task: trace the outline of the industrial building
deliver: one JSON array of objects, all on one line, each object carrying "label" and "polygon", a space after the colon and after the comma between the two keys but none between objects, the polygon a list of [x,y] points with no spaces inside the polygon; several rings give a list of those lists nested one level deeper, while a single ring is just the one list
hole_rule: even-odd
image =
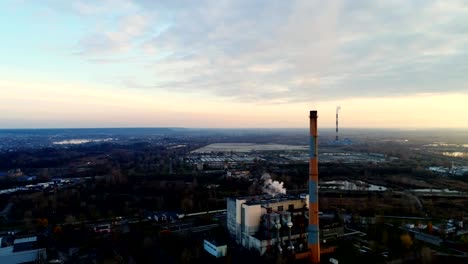
[{"label": "industrial building", "polygon": [[[307,229],[308,221],[308,206],[309,196],[305,194],[296,196],[294,195],[273,196],[269,195],[257,196],[235,197],[228,198],[227,203],[227,225],[230,235],[235,238],[236,242],[246,248],[257,251],[263,256],[269,249],[280,253],[284,250],[290,250],[295,253],[308,251],[307,247],[308,235]],[[332,212],[320,213],[320,241],[329,241],[341,236],[344,234],[344,229],[336,214]]]},{"label": "industrial building", "polygon": [[256,196],[228,198],[227,203],[227,225],[229,233],[235,238],[236,242],[246,248],[256,250],[262,255],[266,253],[269,249],[281,251],[284,249],[295,250],[303,250],[307,249],[308,197],[308,195],[290,196],[277,196],[266,195],[262,196]]},{"label": "industrial building", "polygon": [[[309,119],[310,125],[309,168],[309,194],[296,196],[258,196],[235,198],[229,198],[227,201],[227,222],[228,230],[235,239],[237,243],[246,248],[256,250],[262,255],[269,250],[276,250],[280,252],[287,248],[290,252],[301,251],[306,251],[309,255],[311,263],[320,263],[320,243],[318,197],[318,154],[317,111],[310,111]],[[335,226],[330,226],[333,230]]]},{"label": "industrial building", "polygon": [[38,245],[38,236],[20,237],[16,237],[12,235],[8,236],[0,237],[0,263],[35,263],[38,261],[47,259],[46,249]]}]

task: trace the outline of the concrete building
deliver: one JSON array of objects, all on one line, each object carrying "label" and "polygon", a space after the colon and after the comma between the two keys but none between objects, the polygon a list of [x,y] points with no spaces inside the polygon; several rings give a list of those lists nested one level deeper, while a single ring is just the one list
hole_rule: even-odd
[{"label": "concrete building", "polygon": [[38,245],[36,236],[19,238],[16,238],[12,236],[8,236],[6,237],[0,237],[0,263],[34,263],[40,260],[44,260],[47,258],[46,249],[44,248],[40,248]]},{"label": "concrete building", "polygon": [[283,249],[294,250],[307,249],[307,239],[308,195],[290,196],[275,196],[266,195],[262,196],[256,196],[228,198],[227,203],[227,225],[230,235],[235,238],[236,242],[246,248],[258,251],[262,255],[270,249],[281,252]]},{"label": "concrete building", "polygon": [[226,256],[227,249],[227,245],[225,244],[219,244],[213,241],[210,241],[205,239],[204,242],[204,249],[210,254],[218,258]]}]

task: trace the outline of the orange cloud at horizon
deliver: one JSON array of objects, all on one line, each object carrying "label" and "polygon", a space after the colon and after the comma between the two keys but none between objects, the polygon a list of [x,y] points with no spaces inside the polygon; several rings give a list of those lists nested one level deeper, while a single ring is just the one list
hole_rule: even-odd
[{"label": "orange cloud at horizon", "polygon": [[468,106],[468,93],[434,94],[425,94],[383,98],[350,98],[337,101],[303,102],[279,104],[259,104],[234,101],[201,95],[139,90],[125,90],[102,86],[85,86],[77,84],[12,82],[0,81],[0,87],[2,87],[0,110],[4,114],[0,121],[1,128],[29,127],[195,127],[218,128],[245,128],[274,127],[278,128],[307,127],[308,111],[314,109],[319,110],[319,127],[335,127],[335,107],[341,104],[340,127],[399,128],[468,128]]}]

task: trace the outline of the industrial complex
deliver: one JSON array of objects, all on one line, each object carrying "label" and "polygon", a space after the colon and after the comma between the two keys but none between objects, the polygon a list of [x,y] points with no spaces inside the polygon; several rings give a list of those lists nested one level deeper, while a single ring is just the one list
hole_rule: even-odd
[{"label": "industrial complex", "polygon": [[[317,111],[309,111],[309,130],[265,132],[236,136],[214,133],[211,137],[187,134],[144,138],[140,141],[129,138],[127,143],[106,143],[76,147],[32,151],[21,154],[21,164],[33,163],[48,155],[63,159],[69,155],[78,155],[60,167],[50,168],[50,158],[44,159],[38,169],[14,165],[5,166],[0,188],[0,223],[6,232],[0,233],[0,258],[9,263],[40,259],[58,263],[104,263],[118,259],[126,263],[348,263],[348,259],[356,263],[410,263],[422,255],[432,259],[423,263],[466,263],[468,248],[467,208],[468,184],[464,178],[466,163],[463,158],[447,157],[444,152],[461,152],[466,145],[461,141],[449,144],[433,138],[416,143],[412,142],[411,133],[396,137],[379,131],[371,138],[366,134],[358,136],[348,133],[338,136],[338,115],[341,107],[336,108],[336,129],[320,130],[320,140],[317,129]],[[17,164],[18,154],[3,155],[3,161]]]},{"label": "industrial complex", "polygon": [[274,193],[264,196],[256,196],[232,198],[228,198],[227,203],[227,226],[230,234],[235,238],[236,242],[246,248],[258,251],[261,255],[265,254],[268,250],[276,250],[281,253],[284,249],[288,250],[292,253],[298,252],[300,257],[309,255],[312,263],[320,263],[320,257],[318,193],[318,170],[317,111],[310,111],[310,117],[309,184],[309,194],[303,194],[296,196],[278,195]]},{"label": "industrial complex", "polygon": [[308,216],[308,195],[298,196],[277,196],[266,195],[264,196],[256,196],[232,198],[228,198],[227,203],[227,227],[230,234],[235,238],[236,242],[246,248],[256,250],[262,255],[271,249],[277,251],[282,252],[284,247],[290,250],[301,249],[305,249],[308,235],[305,228]]}]

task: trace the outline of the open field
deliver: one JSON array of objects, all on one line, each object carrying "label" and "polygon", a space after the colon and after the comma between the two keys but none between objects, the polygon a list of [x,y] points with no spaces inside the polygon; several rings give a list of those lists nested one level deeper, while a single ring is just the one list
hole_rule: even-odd
[{"label": "open field", "polygon": [[306,151],[309,147],[305,145],[295,145],[273,144],[265,144],[243,143],[214,143],[198,149],[191,152],[194,153],[199,153],[222,152],[242,152],[247,153],[245,152],[260,151],[284,151],[282,150],[291,151]]}]

